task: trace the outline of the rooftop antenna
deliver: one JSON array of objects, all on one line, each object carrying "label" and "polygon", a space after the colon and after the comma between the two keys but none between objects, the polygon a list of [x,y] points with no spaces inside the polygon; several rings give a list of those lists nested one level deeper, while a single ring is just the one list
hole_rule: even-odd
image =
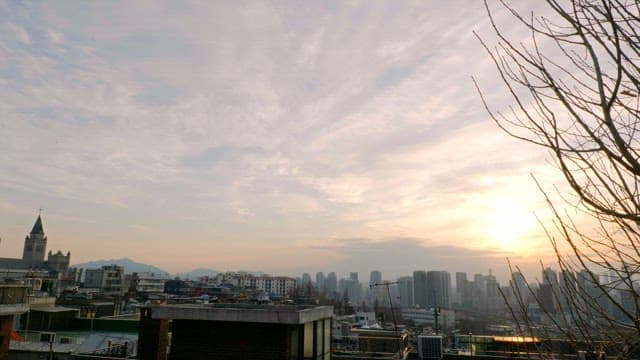
[{"label": "rooftop antenna", "polygon": [[390,285],[398,283],[396,282],[384,281],[380,283],[370,283],[370,290],[378,286],[382,286],[386,287],[392,318],[394,329],[394,333],[396,337],[397,341],[397,345],[398,353],[399,358],[402,358],[402,351],[401,340],[399,336],[394,309],[390,292]]}]

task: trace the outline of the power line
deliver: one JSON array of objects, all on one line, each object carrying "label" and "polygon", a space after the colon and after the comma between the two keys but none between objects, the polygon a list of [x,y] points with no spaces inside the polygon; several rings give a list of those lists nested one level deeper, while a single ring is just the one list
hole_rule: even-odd
[{"label": "power line", "polygon": [[390,285],[398,283],[396,282],[385,281],[381,283],[370,283],[370,290],[378,286],[382,286],[386,287],[387,292],[389,300],[389,302],[392,318],[395,336],[397,340],[397,350],[400,357],[402,357],[402,353],[401,351],[402,345],[400,337],[398,333],[398,329],[396,321],[395,312],[394,312],[392,300],[390,292]]}]

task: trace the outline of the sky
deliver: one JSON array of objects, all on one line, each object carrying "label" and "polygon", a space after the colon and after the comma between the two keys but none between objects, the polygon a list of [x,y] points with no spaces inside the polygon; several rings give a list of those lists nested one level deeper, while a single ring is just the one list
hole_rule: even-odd
[{"label": "sky", "polygon": [[[425,269],[493,273],[506,279],[506,258],[531,269],[550,252],[536,216],[545,222],[549,214],[530,174],[549,187],[563,184],[546,152],[505,135],[490,119],[471,80],[475,76],[489,102],[499,109],[508,107],[511,101],[491,62],[472,30],[490,42],[494,39],[482,1],[462,1],[166,1],[112,1],[0,2],[0,257],[20,257],[24,238],[41,210],[50,250],[71,250],[73,262],[127,257],[178,273],[201,267],[223,270],[249,269],[288,275],[336,271],[339,276],[354,271],[381,270],[385,279]],[[503,10],[490,3],[506,34],[526,41],[528,34]],[[536,0],[517,3],[526,10],[544,11]]]}]

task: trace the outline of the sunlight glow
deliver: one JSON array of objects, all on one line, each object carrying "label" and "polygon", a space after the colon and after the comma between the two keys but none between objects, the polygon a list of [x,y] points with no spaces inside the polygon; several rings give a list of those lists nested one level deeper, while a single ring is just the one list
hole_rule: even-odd
[{"label": "sunlight glow", "polygon": [[529,245],[523,242],[524,235],[532,228],[535,220],[533,216],[524,205],[512,200],[506,200],[502,199],[491,204],[491,206],[486,218],[487,231],[491,245],[497,246],[503,250],[521,252],[528,250]]}]

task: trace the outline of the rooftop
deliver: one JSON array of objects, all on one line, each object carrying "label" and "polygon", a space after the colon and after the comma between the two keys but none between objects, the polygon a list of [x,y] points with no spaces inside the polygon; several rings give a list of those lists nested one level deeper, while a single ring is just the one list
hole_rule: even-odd
[{"label": "rooftop", "polygon": [[222,321],[263,323],[291,324],[302,324],[316,320],[328,318],[333,316],[333,308],[330,306],[312,306],[276,305],[233,304],[185,304],[181,305],[160,305],[151,307],[151,318],[158,319],[191,320]]},{"label": "rooftop", "polygon": [[53,307],[33,308],[32,307],[31,311],[38,312],[54,313],[63,312],[69,312],[73,311],[77,312],[79,311],[78,309],[59,306],[55,306]]}]

